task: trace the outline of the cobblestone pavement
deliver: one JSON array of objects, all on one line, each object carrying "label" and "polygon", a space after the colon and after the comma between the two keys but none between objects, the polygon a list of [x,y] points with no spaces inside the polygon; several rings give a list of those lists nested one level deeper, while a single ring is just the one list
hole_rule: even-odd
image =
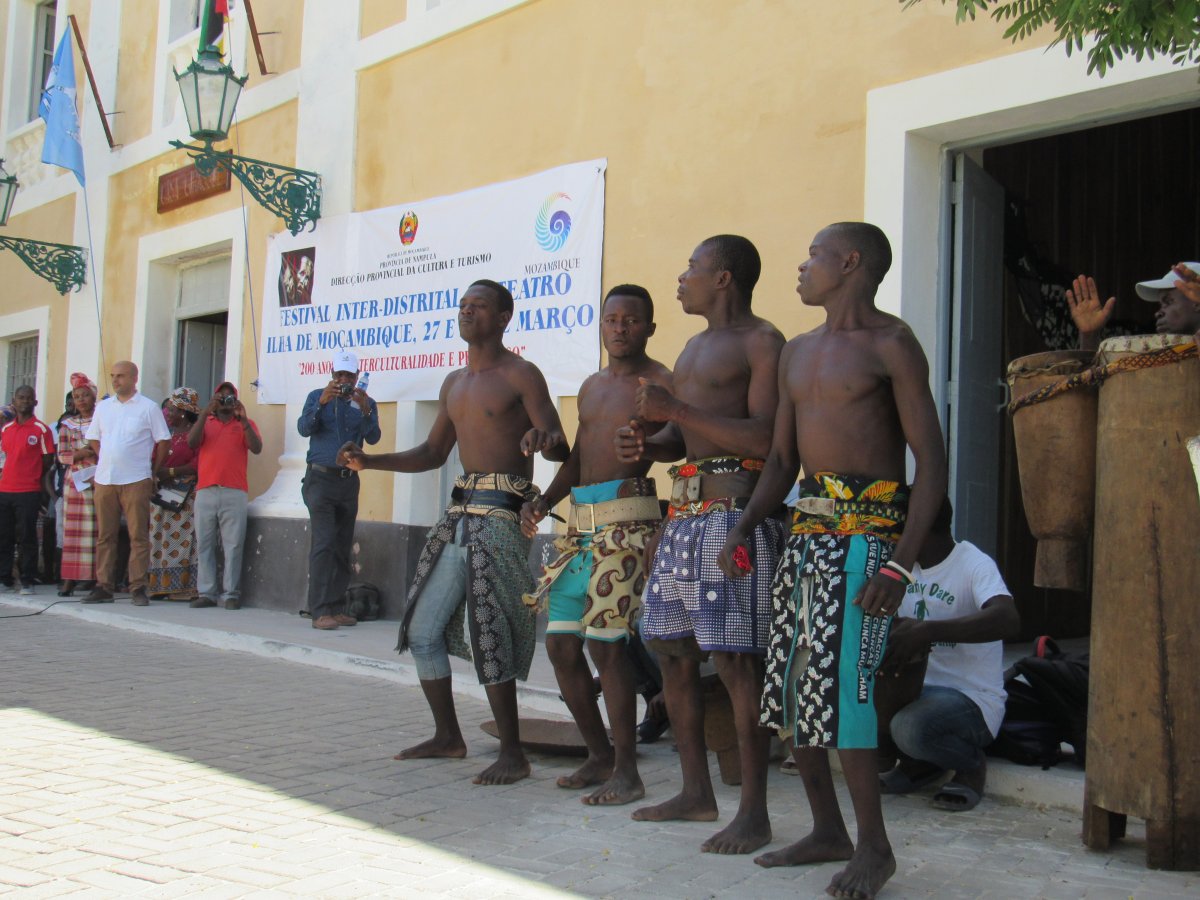
[{"label": "cobblestone pavement", "polygon": [[[494,755],[496,744],[477,729],[487,705],[463,697],[459,710],[472,754],[463,761],[393,762],[393,752],[430,732],[430,719],[418,688],[53,616],[0,620],[0,893],[20,889],[20,896],[387,897],[427,896],[500,897],[653,895],[662,898],[822,896],[835,865],[786,870],[761,870],[747,859],[700,854],[698,845],[721,824],[634,823],[625,808],[590,809],[553,783],[572,761],[535,755],[532,778],[508,787],[476,787],[469,781]],[[966,898],[1195,897],[1200,891],[1197,875],[1147,871],[1139,826],[1112,854],[1091,853],[1080,845],[1078,816],[986,800],[974,813],[958,815],[933,811],[918,797],[886,798],[885,811],[900,868],[882,897]],[[805,834],[810,818],[797,780],[773,772],[771,786],[776,848]],[[668,797],[677,784],[677,762],[668,741],[645,748],[640,761],[651,801]],[[724,823],[736,806],[736,790],[717,784]]]}]

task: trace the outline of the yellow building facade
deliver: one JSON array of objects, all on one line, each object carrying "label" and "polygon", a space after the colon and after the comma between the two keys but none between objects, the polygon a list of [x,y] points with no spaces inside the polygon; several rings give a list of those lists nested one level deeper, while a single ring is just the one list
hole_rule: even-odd
[{"label": "yellow building facade", "polygon": [[[878,301],[911,323],[929,354],[935,396],[947,416],[952,459],[960,446],[950,425],[956,400],[953,299],[955,165],[987,146],[1196,104],[1196,74],[1161,61],[1121,64],[1102,80],[1085,74],[1086,62],[1036,41],[1013,47],[990,20],[956,26],[953,9],[931,0],[905,12],[896,0],[607,0],[257,0],[233,5],[227,37],[229,61],[249,78],[229,141],[236,153],[320,173],[324,216],[369,210],[468,190],[581,160],[606,159],[603,283],[643,283],[656,298],[659,324],[650,353],[669,364],[701,323],[682,314],[674,300],[675,279],[698,241],[720,231],[744,234],[758,245],[764,264],[754,307],[789,336],[819,324],[819,314],[800,308],[794,280],[812,234],[831,221],[867,218],[892,238],[897,259]],[[252,539],[274,545],[297,569],[305,551],[299,485],[305,442],[294,430],[298,407],[259,404],[255,397],[267,238],[283,224],[239,188],[159,213],[159,179],[189,162],[167,141],[189,139],[172,67],[182,70],[196,52],[198,0],[1,0],[4,163],[23,185],[5,234],[89,247],[88,284],[63,297],[8,252],[0,255],[0,374],[36,382],[42,418],[57,418],[70,371],[83,370],[101,382],[111,362],[129,357],[142,366],[142,390],[159,400],[190,371],[211,376],[201,395],[225,377],[237,383],[264,437],[264,452],[251,460]],[[36,112],[40,68],[72,15],[80,28],[117,147],[108,147],[78,51],[76,65],[87,189],[69,172],[39,162],[44,128]],[[366,474],[358,521],[386,529],[428,526],[436,519],[447,476]],[[420,442],[432,417],[431,403],[382,404],[383,450]],[[269,74],[260,74],[247,13],[252,11]],[[568,429],[573,431],[574,398],[558,399]],[[553,470],[539,463],[538,480],[547,482]]]}]

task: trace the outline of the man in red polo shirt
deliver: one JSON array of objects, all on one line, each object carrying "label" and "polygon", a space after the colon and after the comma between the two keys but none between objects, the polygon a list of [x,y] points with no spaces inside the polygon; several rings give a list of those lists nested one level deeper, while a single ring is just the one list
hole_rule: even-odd
[{"label": "man in red polo shirt", "polygon": [[37,518],[43,495],[43,479],[54,459],[54,435],[47,425],[32,415],[37,400],[32,386],[22,385],[15,390],[11,403],[16,416],[0,428],[0,447],[5,459],[3,469],[0,473],[0,581],[6,589],[13,589],[14,547],[20,546],[21,583],[20,594],[33,595],[37,572]]},{"label": "man in red polo shirt", "polygon": [[194,504],[194,518],[198,547],[198,597],[189,604],[194,608],[217,606],[214,596],[218,590],[216,549],[219,536],[224,552],[224,586],[221,596],[225,610],[240,610],[240,581],[248,502],[247,466],[249,453],[258,454],[262,448],[262,440],[255,423],[250,420],[233,384],[226,381],[219,384],[214,395],[188,434],[189,446],[199,451],[197,487]]}]

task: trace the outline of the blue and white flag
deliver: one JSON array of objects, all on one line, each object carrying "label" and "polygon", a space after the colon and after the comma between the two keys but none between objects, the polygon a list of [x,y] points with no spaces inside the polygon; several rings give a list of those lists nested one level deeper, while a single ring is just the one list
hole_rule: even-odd
[{"label": "blue and white flag", "polygon": [[42,157],[42,162],[63,167],[74,172],[81,186],[85,185],[84,163],[80,135],[80,125],[76,107],[76,81],[70,34],[70,29],[64,31],[56,49],[51,69],[39,105],[39,115],[46,123]]}]

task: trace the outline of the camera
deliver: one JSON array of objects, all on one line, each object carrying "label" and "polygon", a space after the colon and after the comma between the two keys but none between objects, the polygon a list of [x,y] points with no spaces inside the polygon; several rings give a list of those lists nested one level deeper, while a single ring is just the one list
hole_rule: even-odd
[{"label": "camera", "polygon": [[237,405],[238,401],[237,397],[232,394],[223,394],[220,401],[222,406],[229,407],[234,407]]},{"label": "camera", "polygon": [[340,396],[344,398],[349,397],[353,392],[354,386],[350,384],[344,383],[338,385],[338,391]]}]

